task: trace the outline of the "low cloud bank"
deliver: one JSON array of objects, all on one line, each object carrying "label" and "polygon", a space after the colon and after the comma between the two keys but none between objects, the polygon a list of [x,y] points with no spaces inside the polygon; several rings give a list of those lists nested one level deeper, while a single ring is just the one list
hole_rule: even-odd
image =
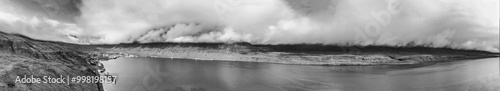
[{"label": "low cloud bank", "polygon": [[[68,27],[56,27],[52,28],[61,31],[60,36],[69,35],[69,41],[75,41],[89,43],[105,43],[109,44],[118,43],[143,42],[141,43],[154,42],[247,42],[257,44],[287,44],[310,43],[345,45],[383,45],[398,46],[421,45],[432,47],[447,47],[463,49],[473,49],[499,52],[499,0],[426,0],[422,1],[406,0],[386,0],[382,1],[364,0],[150,0],[146,1],[140,0],[84,0],[79,7],[79,15],[75,17],[75,23],[59,23]],[[8,21],[12,18],[1,18],[1,20]],[[43,20],[51,19],[37,18]],[[51,40],[59,40],[55,38]]]}]

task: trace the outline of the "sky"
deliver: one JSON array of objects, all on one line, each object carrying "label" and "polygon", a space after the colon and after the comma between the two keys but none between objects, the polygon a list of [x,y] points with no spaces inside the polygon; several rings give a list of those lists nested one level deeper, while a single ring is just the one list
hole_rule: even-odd
[{"label": "sky", "polygon": [[302,44],[349,45],[377,45],[400,46],[419,45],[431,47],[447,47],[461,49],[474,49],[495,52],[499,52],[499,0],[494,0],[1,0],[0,5],[0,30],[5,32],[22,34],[36,39],[58,41],[83,44],[109,44],[139,42],[141,43],[156,42],[247,42],[255,44]]}]

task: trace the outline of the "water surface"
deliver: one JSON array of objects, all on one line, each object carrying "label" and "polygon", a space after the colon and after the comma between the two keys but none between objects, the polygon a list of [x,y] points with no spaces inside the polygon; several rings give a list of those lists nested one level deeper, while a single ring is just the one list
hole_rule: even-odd
[{"label": "water surface", "polygon": [[182,59],[148,58],[119,58],[119,59],[103,62],[107,72],[118,74],[119,77],[116,85],[104,85],[105,89],[109,91],[415,91],[426,90],[449,91],[466,91],[470,90],[491,91],[500,91],[499,64],[499,58],[495,58],[472,60],[412,65],[404,65],[356,66],[323,66],[293,65],[262,63],[244,62],[208,61]]}]

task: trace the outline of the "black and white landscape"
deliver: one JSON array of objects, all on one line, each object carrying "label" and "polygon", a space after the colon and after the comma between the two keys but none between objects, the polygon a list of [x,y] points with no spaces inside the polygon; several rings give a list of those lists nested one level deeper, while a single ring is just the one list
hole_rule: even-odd
[{"label": "black and white landscape", "polygon": [[[500,91],[499,35],[499,0],[433,0],[425,1],[403,0],[1,0],[0,8],[0,91],[21,90],[33,91],[44,90],[76,90],[121,91],[125,90],[140,91],[297,91],[428,91]],[[65,75],[84,76],[116,75],[119,79],[115,85],[96,83],[48,84],[40,83],[16,83],[16,76],[32,75],[36,77]]]}]

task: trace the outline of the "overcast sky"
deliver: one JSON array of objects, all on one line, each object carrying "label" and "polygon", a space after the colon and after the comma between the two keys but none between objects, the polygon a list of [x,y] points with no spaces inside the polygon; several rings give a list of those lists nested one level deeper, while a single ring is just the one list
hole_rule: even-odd
[{"label": "overcast sky", "polygon": [[410,44],[415,45],[424,45],[432,47],[446,47],[484,50],[498,52],[499,44],[499,0],[81,0],[0,0],[0,21],[1,31],[26,35],[37,39],[59,41],[74,43],[103,43],[110,44],[114,43],[143,42],[237,42],[242,41],[257,44],[280,44],[313,43],[344,45],[348,44],[363,45],[380,45],[403,46]]}]

